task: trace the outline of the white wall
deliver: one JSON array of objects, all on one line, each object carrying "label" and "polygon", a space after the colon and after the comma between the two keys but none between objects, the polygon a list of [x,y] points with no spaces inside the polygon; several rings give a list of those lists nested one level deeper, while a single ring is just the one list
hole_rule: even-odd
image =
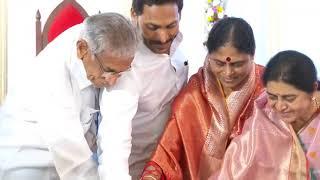
[{"label": "white wall", "polygon": [[320,72],[320,53],[319,49],[320,35],[320,23],[318,23],[319,9],[320,2],[315,0],[267,0],[230,0],[227,7],[228,15],[242,17],[248,21],[252,26],[255,35],[257,48],[255,61],[264,66],[274,54],[282,50],[286,50],[290,49],[299,51],[309,56],[315,64],[318,70],[318,77]]},{"label": "white wall", "polygon": [[206,48],[202,45],[205,40],[206,34],[206,29],[205,12],[204,14],[206,2],[205,0],[185,0],[180,24],[180,29],[183,34],[184,38],[182,45],[182,48],[186,55],[188,59],[189,63],[189,78],[193,74],[197,72],[200,66],[202,66],[207,52]]},{"label": "white wall", "polygon": [[281,28],[279,32],[281,36],[281,39],[278,50],[292,49],[297,50],[309,56],[314,62],[317,68],[318,72],[318,77],[320,77],[320,52],[319,48],[320,38],[320,28],[319,17],[320,13],[319,9],[320,5],[320,2],[316,0],[305,0],[301,1],[297,0],[283,0],[284,7],[286,7],[286,11],[280,11],[279,16],[282,16],[278,23]]},{"label": "white wall", "polygon": [[265,15],[267,11],[265,0],[229,0],[227,5],[226,12],[228,16],[231,16],[240,17],[246,20],[251,26],[253,30],[255,38],[256,44],[255,62],[259,64],[265,65],[266,59],[269,56],[266,50],[267,32],[267,20]]}]

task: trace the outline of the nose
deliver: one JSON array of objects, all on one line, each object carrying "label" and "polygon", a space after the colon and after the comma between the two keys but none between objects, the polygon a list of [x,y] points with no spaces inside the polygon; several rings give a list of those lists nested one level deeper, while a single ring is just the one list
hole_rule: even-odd
[{"label": "nose", "polygon": [[280,100],[280,101],[275,102],[274,108],[275,106],[276,111],[280,112],[284,111],[287,107],[287,104],[284,102]]},{"label": "nose", "polygon": [[115,85],[116,81],[117,81],[118,77],[113,77],[115,78],[111,78],[107,83],[110,85],[108,86],[112,86]]},{"label": "nose", "polygon": [[225,74],[226,76],[230,76],[234,73],[233,69],[230,65],[226,65]]},{"label": "nose", "polygon": [[159,35],[159,41],[162,43],[166,43],[169,39],[169,33],[165,30],[159,30],[158,37]]},{"label": "nose", "polygon": [[109,73],[105,73],[101,76],[103,76],[105,83],[106,84],[109,86],[111,86],[115,85],[115,84],[117,80],[120,76],[120,74],[113,74]]}]

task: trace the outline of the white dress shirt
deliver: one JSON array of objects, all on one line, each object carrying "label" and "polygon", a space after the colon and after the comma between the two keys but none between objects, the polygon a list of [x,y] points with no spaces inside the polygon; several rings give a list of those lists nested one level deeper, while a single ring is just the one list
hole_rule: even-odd
[{"label": "white dress shirt", "polygon": [[92,152],[88,143],[93,147],[95,143],[96,128],[94,123],[95,114],[98,110],[98,90],[92,86],[90,81],[87,80],[85,70],[81,62],[76,55],[76,42],[80,34],[81,24],[64,32],[53,41],[33,60],[26,60],[25,71],[21,73],[21,81],[18,88],[14,94],[9,93],[6,102],[2,108],[0,114],[0,180],[17,180],[21,179],[26,180],[54,180],[59,179],[58,174],[61,180],[93,180],[97,179],[97,169],[96,164],[92,158]]},{"label": "white dress shirt", "polygon": [[[131,71],[124,73],[118,80],[115,86],[110,88],[103,92],[100,106],[102,117],[98,132],[99,166],[99,171],[105,171],[106,174],[122,174],[121,179],[131,179],[128,174],[132,175],[132,179],[138,179],[142,171],[145,164],[149,159],[156,146],[165,126],[169,116],[171,107],[171,102],[180,90],[187,80],[188,66],[186,58],[183,56],[178,47],[182,39],[182,35],[180,33],[175,39],[171,46],[170,55],[164,54],[155,54],[142,43],[140,43],[133,62]],[[126,176],[122,173],[125,172]]]}]

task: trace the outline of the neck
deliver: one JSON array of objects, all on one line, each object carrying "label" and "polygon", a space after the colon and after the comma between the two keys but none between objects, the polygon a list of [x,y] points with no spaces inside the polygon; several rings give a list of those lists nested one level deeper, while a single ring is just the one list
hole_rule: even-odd
[{"label": "neck", "polygon": [[225,87],[221,84],[225,97],[227,97],[234,91],[238,91],[242,88],[243,88],[245,83],[247,82],[249,78],[247,78],[236,87],[234,88],[227,88]]},{"label": "neck", "polygon": [[223,88],[224,93],[226,98],[234,91],[230,88]]},{"label": "neck", "polygon": [[302,119],[295,121],[293,124],[292,122],[292,126],[295,132],[297,133],[302,129],[308,125],[312,120],[316,114],[316,113],[318,109],[317,107],[312,105],[312,106],[309,111],[309,112],[305,113],[308,115],[304,118],[300,118]]}]

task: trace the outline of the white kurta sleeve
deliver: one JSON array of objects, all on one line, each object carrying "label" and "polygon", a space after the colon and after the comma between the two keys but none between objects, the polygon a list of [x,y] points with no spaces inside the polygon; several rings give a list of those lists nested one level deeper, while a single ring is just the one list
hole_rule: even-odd
[{"label": "white kurta sleeve", "polygon": [[[39,122],[39,129],[44,139],[47,144],[52,156],[54,164],[59,175],[62,180],[76,179],[79,180],[97,180],[97,167],[92,157],[92,153],[86,141],[79,118],[79,112],[75,110],[73,104],[68,105],[68,102],[72,102],[72,96],[66,94],[64,97],[62,93],[54,93],[47,101],[51,103],[45,107],[47,108],[42,108],[37,119],[41,119]],[[66,102],[56,101],[53,100],[61,98]],[[45,104],[42,102],[38,104]],[[41,99],[47,99],[46,97]]]},{"label": "white kurta sleeve", "polygon": [[[38,125],[38,130],[44,142],[48,148],[51,154],[53,162],[61,180],[68,180],[72,179],[83,180],[97,180],[97,166],[92,157],[92,153],[84,136],[83,128],[80,119],[80,110],[77,103],[75,103],[75,94],[72,90],[72,88],[68,74],[68,71],[64,68],[64,64],[60,65],[48,60],[46,63],[39,61],[39,64],[45,65],[54,68],[55,73],[48,73],[46,77],[48,81],[43,82],[39,80],[36,73],[33,79],[37,83],[41,82],[41,88],[34,88],[27,94],[33,102],[28,103],[29,108],[32,112],[32,117],[34,117]],[[46,69],[39,65],[40,73],[38,74],[43,74]]]},{"label": "white kurta sleeve", "polygon": [[100,178],[104,180],[107,179],[120,179],[122,180],[128,179],[132,180],[129,174],[129,166],[128,161],[131,150],[131,142],[132,120],[137,110],[138,104],[138,95],[134,95],[124,90],[112,90],[110,91],[104,91],[102,94],[100,106],[102,117],[98,132],[98,153],[99,165],[98,169]]}]

